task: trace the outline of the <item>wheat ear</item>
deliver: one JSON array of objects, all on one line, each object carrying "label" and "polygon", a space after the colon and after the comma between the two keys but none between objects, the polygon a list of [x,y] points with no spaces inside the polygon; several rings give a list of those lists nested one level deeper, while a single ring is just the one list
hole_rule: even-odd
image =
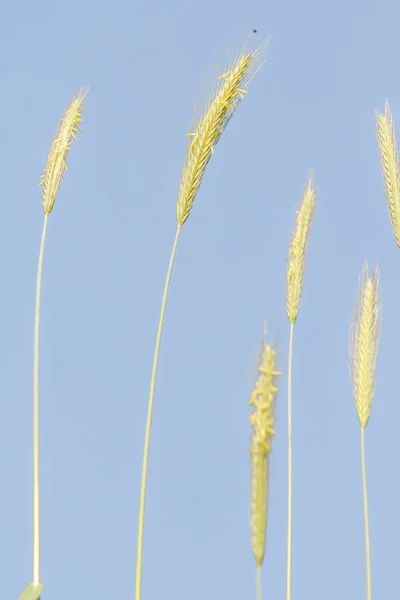
[{"label": "wheat ear", "polygon": [[400,179],[398,155],[395,131],[391,113],[388,102],[386,100],[384,112],[375,111],[376,119],[376,127],[377,139],[380,155],[382,173],[385,185],[386,195],[386,201],[390,217],[395,238],[398,246],[400,247]]},{"label": "wheat ear", "polygon": [[349,365],[353,388],[356,410],[360,425],[361,433],[361,459],[363,494],[366,557],[366,578],[367,600],[372,600],[371,571],[370,542],[367,492],[364,432],[369,420],[374,392],[374,380],[379,342],[381,319],[381,310],[379,276],[379,270],[377,265],[371,278],[369,274],[367,261],[365,262],[362,273],[353,316],[351,323],[349,339]]},{"label": "wheat ear", "polygon": [[254,409],[250,417],[252,430],[250,450],[251,462],[251,538],[253,554],[256,562],[257,600],[261,600],[261,568],[264,557],[267,520],[268,486],[269,456],[272,450],[271,446],[272,438],[275,433],[274,427],[274,417],[275,399],[278,392],[276,381],[277,377],[281,373],[276,370],[276,352],[264,338],[262,358],[258,369],[259,373],[254,390],[251,395],[249,403]]},{"label": "wheat ear", "polygon": [[266,41],[254,51],[249,51],[246,45],[239,54],[216,80],[211,91],[207,96],[204,109],[193,118],[192,128],[188,135],[188,143],[176,206],[177,226],[168,268],[161,305],[153,362],[148,402],[143,457],[139,507],[136,563],[135,600],[141,600],[141,592],[144,526],[147,474],[153,405],[159,354],[167,299],[180,231],[190,214],[207,166],[218,142],[227,124],[243,99],[254,76],[265,61]]},{"label": "wheat ear", "polygon": [[287,314],[290,324],[290,332],[288,366],[288,508],[287,531],[287,579],[286,596],[287,600],[291,600],[292,590],[292,368],[294,324],[298,315],[303,282],[307,244],[314,214],[316,199],[316,193],[312,186],[312,177],[310,176],[300,208],[297,213],[295,225],[292,234],[288,255],[287,278],[287,301],[286,306]]},{"label": "wheat ear", "polygon": [[41,239],[37,275],[36,290],[34,336],[33,383],[33,583],[29,584],[20,597],[20,600],[33,600],[39,597],[43,586],[40,582],[40,495],[39,472],[39,345],[40,323],[40,303],[43,260],[48,218],[54,205],[60,184],[67,167],[67,157],[71,144],[80,128],[80,124],[82,120],[82,113],[83,103],[87,90],[83,90],[73,99],[61,120],[56,136],[51,145],[46,167],[40,183],[42,187],[42,200],[44,212],[44,221]]}]

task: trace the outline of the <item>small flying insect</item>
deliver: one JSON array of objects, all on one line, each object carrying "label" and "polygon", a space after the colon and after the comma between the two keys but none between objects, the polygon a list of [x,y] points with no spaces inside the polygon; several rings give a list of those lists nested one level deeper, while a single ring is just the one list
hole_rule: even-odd
[{"label": "small flying insect", "polygon": [[253,29],[253,33],[257,33],[257,30],[255,29]]}]

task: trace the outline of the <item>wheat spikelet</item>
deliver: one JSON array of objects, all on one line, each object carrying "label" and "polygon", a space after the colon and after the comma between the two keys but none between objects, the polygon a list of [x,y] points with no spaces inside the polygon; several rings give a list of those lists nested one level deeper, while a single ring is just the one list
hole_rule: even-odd
[{"label": "wheat spikelet", "polygon": [[372,277],[369,276],[367,262],[365,262],[362,273],[349,336],[349,364],[353,387],[353,391],[358,418],[362,429],[366,427],[370,415],[374,391],[374,375],[377,357],[380,333],[381,311],[379,276],[379,270],[377,265]]},{"label": "wheat spikelet", "polygon": [[267,516],[268,481],[268,461],[271,450],[272,437],[275,432],[273,428],[274,422],[274,410],[275,400],[278,390],[276,383],[276,376],[280,374],[276,369],[276,351],[264,339],[261,363],[258,369],[259,375],[250,399],[249,404],[255,408],[250,417],[250,421],[253,431],[251,437],[250,453],[251,457],[251,534],[252,548],[257,567],[261,566],[264,557]]},{"label": "wheat spikelet", "polygon": [[250,84],[256,73],[265,61],[266,41],[254,52],[246,50],[246,45],[237,58],[218,78],[215,84],[215,89],[209,95],[205,108],[200,115],[193,118],[192,132],[188,134],[189,140],[180,185],[176,209],[178,226],[182,226],[187,219],[191,211],[208,163],[225,128],[239,104],[244,97]]},{"label": "wheat spikelet", "polygon": [[50,214],[55,202],[59,187],[62,179],[67,168],[67,155],[73,141],[76,137],[77,132],[80,131],[80,124],[82,121],[82,112],[84,99],[88,90],[84,89],[73,99],[62,117],[56,136],[53,141],[49,153],[46,167],[44,173],[41,178],[43,208],[46,215]]},{"label": "wheat spikelet", "polygon": [[314,214],[316,198],[316,193],[311,184],[312,180],[312,176],[310,176],[307,187],[304,194],[301,206],[297,214],[294,230],[293,229],[288,255],[287,284],[287,303],[286,308],[289,321],[294,324],[297,318],[300,302],[303,280],[305,264],[305,258],[308,239]]},{"label": "wheat spikelet", "polygon": [[400,178],[398,156],[396,141],[395,130],[388,102],[386,100],[384,113],[375,110],[376,120],[376,124],[377,140],[380,152],[381,167],[386,190],[386,201],[397,245],[400,247]]}]

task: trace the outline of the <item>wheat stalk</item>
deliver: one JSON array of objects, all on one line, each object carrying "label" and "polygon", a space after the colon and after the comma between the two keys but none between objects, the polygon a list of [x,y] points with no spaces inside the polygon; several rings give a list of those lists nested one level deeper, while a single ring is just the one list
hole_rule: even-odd
[{"label": "wheat stalk", "polygon": [[56,136],[51,145],[46,167],[40,183],[42,187],[42,200],[44,212],[44,221],[41,239],[38,266],[36,288],[34,337],[33,384],[33,583],[29,584],[20,597],[20,600],[27,598],[34,598],[35,593],[39,596],[43,586],[40,582],[40,495],[39,472],[39,345],[40,323],[40,303],[43,260],[48,217],[54,205],[62,178],[67,168],[67,155],[81,123],[83,103],[87,90],[82,90],[71,102],[61,120]]},{"label": "wheat stalk", "polygon": [[390,217],[395,238],[398,246],[400,247],[400,179],[398,155],[395,131],[391,113],[388,102],[386,100],[384,112],[375,111],[376,119],[376,124],[377,140],[380,153],[381,166],[386,192],[386,201]]},{"label": "wheat stalk", "polygon": [[292,368],[294,324],[298,316],[304,275],[306,250],[315,208],[316,198],[316,193],[312,186],[312,178],[310,175],[300,208],[297,212],[295,224],[291,238],[288,255],[287,278],[287,295],[286,310],[290,325],[290,332],[288,366],[288,502],[287,537],[287,577],[286,596],[287,600],[291,600],[292,590]]},{"label": "wheat stalk", "polygon": [[254,409],[250,417],[252,430],[250,450],[251,462],[251,538],[253,554],[255,559],[257,572],[257,598],[261,600],[261,566],[264,558],[267,521],[268,481],[269,456],[272,449],[271,446],[272,438],[275,433],[274,427],[274,416],[275,400],[278,390],[276,383],[276,377],[281,374],[276,369],[276,351],[264,339],[262,358],[258,370],[259,374],[249,402]]},{"label": "wheat stalk", "polygon": [[353,315],[350,328],[349,343],[349,365],[353,388],[356,410],[361,430],[361,462],[363,495],[366,561],[366,578],[367,600],[372,599],[370,542],[368,508],[365,452],[364,433],[370,416],[375,385],[374,381],[379,342],[381,321],[381,309],[379,275],[379,270],[377,265],[371,278],[369,274],[367,262],[365,262],[363,269]]},{"label": "wheat stalk", "polygon": [[180,184],[176,208],[177,226],[165,282],[156,339],[148,402],[143,457],[139,507],[137,545],[135,591],[135,600],[141,600],[142,563],[143,555],[144,521],[148,463],[152,416],[158,361],[168,292],[181,228],[189,217],[204,174],[216,146],[226,126],[244,97],[252,79],[265,61],[266,41],[254,51],[250,51],[246,44],[239,54],[216,80],[206,100],[204,109],[194,116],[191,130],[188,135],[188,144]]}]

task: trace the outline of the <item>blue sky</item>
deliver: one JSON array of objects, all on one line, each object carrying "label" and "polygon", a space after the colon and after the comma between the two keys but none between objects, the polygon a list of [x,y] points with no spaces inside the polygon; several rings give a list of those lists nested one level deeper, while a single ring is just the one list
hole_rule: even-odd
[{"label": "blue sky", "polygon": [[286,254],[296,211],[312,168],[318,193],[317,210],[309,244],[303,296],[294,338],[294,483],[293,600],[365,596],[364,547],[358,425],[347,366],[348,326],[363,261],[380,262],[383,321],[374,404],[366,435],[374,596],[385,597],[394,591],[400,522],[397,517],[400,498],[396,453],[400,408],[397,396],[400,278],[400,259],[385,206],[374,127],[374,111],[388,101],[400,129],[400,78],[398,74],[398,5],[396,1],[278,2],[134,2],[24,2],[4,5],[0,40],[2,213],[0,243],[2,281],[0,331],[0,396],[2,400],[0,552],[3,597],[16,599],[31,577],[31,480],[32,368],[34,289],[43,215],[39,183],[51,141],[65,107],[80,88],[90,83],[79,141],[72,146],[68,171],[49,221],[43,280],[41,336],[41,408],[42,577],[46,598],[133,598],[139,485],[149,380],[161,294],[175,229],[175,204],[194,99],[200,86],[224,51],[256,27],[258,42],[271,35],[267,61],[224,134],[211,161],[192,214],[182,230],[168,304],[156,392],[149,471],[142,598],[253,598],[255,574],[249,531],[249,399],[265,319],[271,339],[278,338],[278,363],[282,370],[271,471],[267,549],[263,570],[264,598],[283,597],[285,588],[286,518],[286,367],[289,330],[285,312]]}]

